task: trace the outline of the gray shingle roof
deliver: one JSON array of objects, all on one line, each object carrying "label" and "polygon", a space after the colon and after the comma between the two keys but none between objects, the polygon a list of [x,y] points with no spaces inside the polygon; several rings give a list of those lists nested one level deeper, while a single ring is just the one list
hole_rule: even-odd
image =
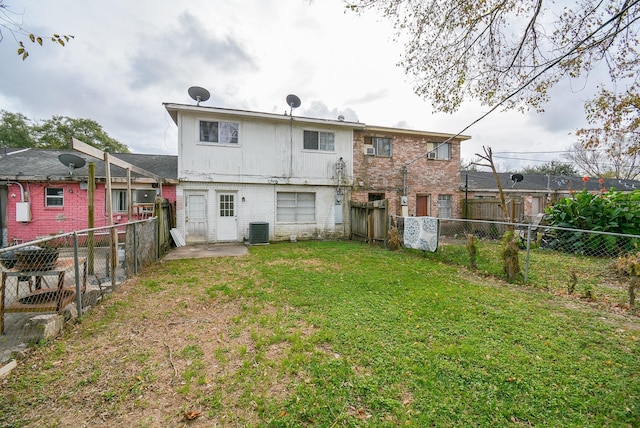
[{"label": "gray shingle roof", "polygon": [[[597,178],[591,178],[585,183],[582,177],[568,176],[557,176],[553,175],[549,176],[541,174],[523,174],[523,181],[514,184],[511,178],[512,173],[498,173],[501,185],[505,190],[524,191],[563,191],[567,192],[571,190],[578,191],[585,189],[590,191],[599,190],[601,186],[607,189],[613,188],[619,191],[630,191],[636,189],[640,189],[640,181],[632,180],[604,179],[602,185]],[[483,191],[492,192],[497,191],[497,187],[493,174],[489,171],[463,171],[461,173],[461,189],[464,190],[466,177],[468,177],[468,189],[475,191]]]}]

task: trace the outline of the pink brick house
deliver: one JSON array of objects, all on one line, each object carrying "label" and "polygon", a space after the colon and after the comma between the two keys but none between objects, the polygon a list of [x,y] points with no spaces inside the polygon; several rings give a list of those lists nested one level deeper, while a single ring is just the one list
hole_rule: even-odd
[{"label": "pink brick house", "polygon": [[[1,242],[2,246],[29,241],[54,234],[86,229],[88,222],[88,165],[91,161],[95,166],[94,223],[96,227],[109,225],[106,203],[106,171],[104,161],[72,150],[10,149],[0,149],[0,210]],[[113,224],[126,223],[130,218],[139,219],[150,215],[150,209],[156,196],[167,199],[171,204],[175,204],[177,179],[177,157],[164,155],[112,154],[112,156],[164,178],[162,183],[135,173],[131,173],[131,185],[132,205],[129,211],[127,195],[127,170],[111,165]],[[66,153],[77,155],[86,161],[85,165],[70,172],[68,168],[60,162],[59,156]]]},{"label": "pink brick house", "polygon": [[460,144],[471,137],[462,135],[447,141],[453,135],[439,133],[372,126],[368,126],[363,130],[355,130],[354,135],[354,180],[351,199],[358,202],[365,202],[388,199],[390,214],[396,216],[429,216],[445,218],[460,218]]}]

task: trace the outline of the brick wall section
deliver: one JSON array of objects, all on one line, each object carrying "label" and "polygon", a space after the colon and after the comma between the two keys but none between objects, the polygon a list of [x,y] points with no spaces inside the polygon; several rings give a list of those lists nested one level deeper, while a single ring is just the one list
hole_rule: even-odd
[{"label": "brick wall section", "polygon": [[[86,189],[81,189],[79,182],[57,182],[53,183],[35,182],[22,182],[25,193],[25,201],[31,202],[31,222],[16,222],[16,202],[21,202],[21,194],[19,186],[15,184],[8,184],[7,223],[8,243],[13,243],[15,238],[19,242],[24,242],[51,235],[87,229],[88,219],[88,193]],[[94,198],[94,227],[108,226],[108,220],[105,197],[105,187],[104,183],[97,183]],[[64,194],[63,207],[47,207],[45,203],[45,190],[48,187],[62,188]],[[162,195],[173,203],[176,197],[176,190],[174,185],[168,186],[164,184]],[[128,213],[114,213],[114,224],[128,222]]]},{"label": "brick wall section", "polygon": [[[403,182],[402,166],[407,166],[406,180],[409,215],[416,215],[416,206],[417,196],[430,196],[430,216],[438,216],[438,195],[452,195],[452,218],[461,218],[460,196],[460,140],[451,140],[451,160],[429,160],[426,156],[428,142],[442,142],[445,138],[431,138],[425,135],[385,132],[355,131],[354,136],[354,178],[352,200],[360,202],[368,202],[370,193],[384,193],[384,197],[389,200],[390,212],[394,215],[402,215],[400,197],[402,196]],[[364,155],[365,137],[377,137],[392,138],[392,157]]]}]

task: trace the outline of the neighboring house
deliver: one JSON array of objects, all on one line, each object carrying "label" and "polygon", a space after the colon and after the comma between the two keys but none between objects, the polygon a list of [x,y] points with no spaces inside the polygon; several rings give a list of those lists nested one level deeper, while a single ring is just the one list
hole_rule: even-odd
[{"label": "neighboring house", "polygon": [[[106,202],[106,170],[104,161],[72,150],[10,149],[0,149],[0,225],[2,229],[2,246],[23,242],[54,234],[86,229],[88,224],[88,165],[91,161],[95,166],[94,227],[109,225]],[[164,155],[120,154],[109,154],[114,157],[165,178],[162,183],[135,173],[131,172],[132,220],[147,217],[157,195],[174,204],[177,182],[177,157]],[[129,218],[127,170],[112,164],[111,169],[113,220],[115,224],[127,222]],[[71,170],[60,161],[59,155],[72,154],[85,159],[85,166]]]},{"label": "neighboring house", "polygon": [[444,218],[460,218],[460,142],[471,138],[467,136],[454,136],[449,134],[381,127],[368,126],[355,131],[354,146],[354,185],[352,193],[352,200],[363,202],[388,199],[390,215],[417,216],[430,216]]},{"label": "neighboring house", "polygon": [[[604,190],[614,189],[620,191],[628,191],[640,189],[640,182],[633,180],[587,178],[572,176],[559,176],[539,174],[522,174],[522,181],[516,181],[513,173],[498,173],[499,180],[508,206],[508,212],[511,213],[511,202],[515,202],[515,220],[528,222],[538,215],[544,213],[545,208],[553,204],[559,199],[571,196],[575,192],[586,190],[590,192],[600,192]],[[499,193],[496,181],[491,171],[462,171],[460,175],[460,187],[463,201],[462,208],[464,217],[464,201],[469,200],[468,218],[479,220],[503,220],[499,205]]]},{"label": "neighboring house", "polygon": [[339,120],[329,120],[201,106],[166,103],[165,107],[178,127],[178,179],[176,211],[177,227],[187,242],[228,242],[248,240],[253,243],[258,243],[296,238],[328,238],[345,236],[349,230],[348,200],[352,180],[354,131],[364,129],[364,124]]}]

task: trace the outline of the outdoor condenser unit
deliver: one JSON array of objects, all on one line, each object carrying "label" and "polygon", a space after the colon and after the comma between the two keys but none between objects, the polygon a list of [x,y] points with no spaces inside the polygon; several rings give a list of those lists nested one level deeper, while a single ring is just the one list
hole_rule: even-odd
[{"label": "outdoor condenser unit", "polygon": [[269,223],[265,222],[251,222],[249,225],[249,240],[250,244],[269,244]]}]

